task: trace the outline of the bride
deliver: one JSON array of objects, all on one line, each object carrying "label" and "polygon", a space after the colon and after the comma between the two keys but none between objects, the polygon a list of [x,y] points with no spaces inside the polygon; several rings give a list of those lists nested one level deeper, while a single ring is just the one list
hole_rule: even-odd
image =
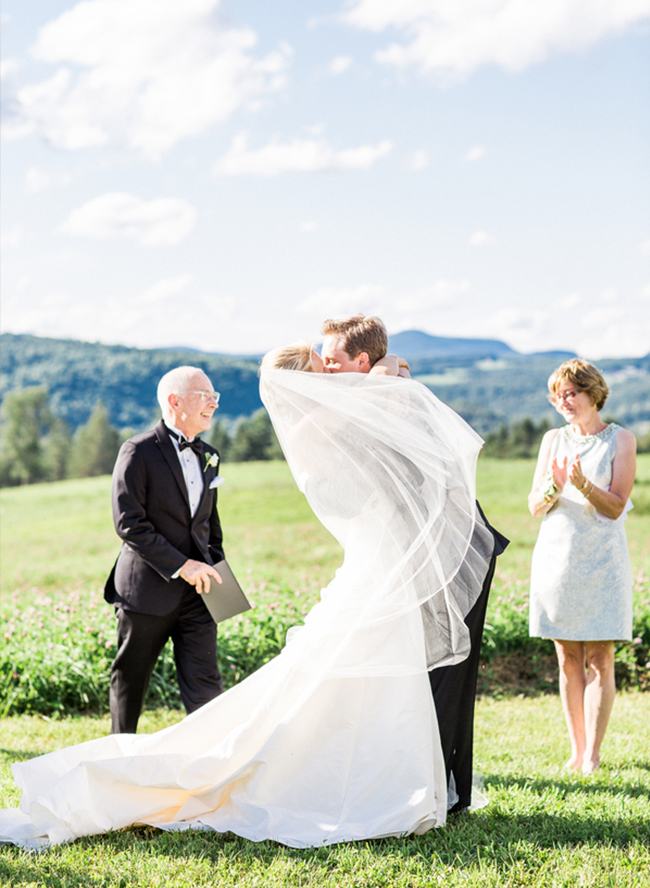
[{"label": "bride", "polygon": [[151,735],[115,734],[13,765],[14,776],[22,791],[21,808],[0,812],[0,839],[33,847],[144,823],[164,829],[206,828],[232,832],[255,841],[273,839],[293,848],[423,832],[445,824],[448,803],[445,770],[428,676],[429,668],[461,661],[470,650],[464,619],[479,594],[488,563],[475,544],[475,467],[482,439],[425,387],[384,373],[398,370],[385,366],[370,374],[306,372],[323,370],[319,356],[300,347],[271,352],[261,367],[261,393],[296,482],[319,519],[344,547],[344,562],[301,627],[293,628],[280,655],[236,686],[170,728]]}]

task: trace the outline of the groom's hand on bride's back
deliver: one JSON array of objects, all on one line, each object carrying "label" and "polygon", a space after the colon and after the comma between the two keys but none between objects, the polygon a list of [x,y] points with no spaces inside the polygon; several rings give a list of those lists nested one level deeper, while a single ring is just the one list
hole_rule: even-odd
[{"label": "groom's hand on bride's back", "polygon": [[210,590],[211,578],[214,578],[217,583],[222,583],[222,579],[217,570],[212,566],[204,562],[200,562],[189,558],[182,567],[179,574],[181,578],[196,588],[197,593],[201,594]]}]

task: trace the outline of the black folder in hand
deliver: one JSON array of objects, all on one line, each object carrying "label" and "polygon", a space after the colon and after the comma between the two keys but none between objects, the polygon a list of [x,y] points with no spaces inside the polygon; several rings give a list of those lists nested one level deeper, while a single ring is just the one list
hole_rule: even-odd
[{"label": "black folder in hand", "polygon": [[222,561],[213,565],[222,578],[222,584],[211,578],[210,592],[203,593],[203,600],[216,624],[250,609],[251,605],[226,561]]}]

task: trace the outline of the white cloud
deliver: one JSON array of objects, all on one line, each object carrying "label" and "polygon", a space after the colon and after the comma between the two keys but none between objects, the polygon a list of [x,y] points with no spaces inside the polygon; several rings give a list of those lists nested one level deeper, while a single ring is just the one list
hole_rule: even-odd
[{"label": "white cloud", "polygon": [[558,328],[556,311],[537,311],[529,312],[506,308],[486,319],[479,326],[475,324],[465,330],[465,335],[481,337],[490,336],[505,341],[513,347],[523,352],[534,352],[559,349],[573,351],[583,357],[595,360],[604,357],[615,357],[647,354],[650,332],[647,313],[631,320],[629,313],[618,312],[610,307],[602,307],[566,326]]},{"label": "white cloud", "polygon": [[54,186],[67,185],[71,180],[70,174],[53,174],[41,169],[37,167],[32,167],[27,171],[25,179],[25,189],[30,195]]},{"label": "white cloud", "polygon": [[4,231],[1,241],[3,251],[4,249],[13,249],[20,246],[25,241],[25,232],[22,226],[15,226]]},{"label": "white cloud", "polygon": [[649,284],[641,290],[640,295],[640,299],[650,301],[650,284]]},{"label": "white cloud", "polygon": [[429,157],[426,151],[420,150],[414,153],[410,161],[409,169],[413,171],[420,171],[429,165]]},{"label": "white cloud", "polygon": [[510,308],[503,308],[498,311],[488,319],[489,328],[493,331],[503,330],[505,336],[505,331],[526,331],[537,330],[545,323],[549,316],[548,312],[542,311],[536,311],[528,312]]},{"label": "white cloud", "polygon": [[473,246],[481,246],[495,242],[495,237],[484,230],[478,230],[469,237],[469,244]]},{"label": "white cloud", "polygon": [[2,91],[2,138],[6,140],[17,139],[29,134],[32,128],[30,124],[22,119],[17,112],[17,105],[16,92],[17,94],[20,68],[18,62],[12,58],[0,60],[0,80]]},{"label": "white cloud", "polygon": [[0,80],[10,83],[15,76],[18,70],[18,62],[12,58],[8,58],[0,60]]},{"label": "white cloud", "polygon": [[468,150],[464,157],[465,162],[475,162],[483,158],[486,152],[484,147],[480,146],[475,146]]},{"label": "white cloud", "polygon": [[641,243],[639,247],[639,252],[644,256],[650,256],[650,237]]},{"label": "white cloud", "polygon": [[169,278],[163,279],[147,289],[142,295],[143,300],[150,303],[158,303],[175,298],[187,288],[194,278],[193,274],[185,274]]},{"label": "white cloud", "polygon": [[493,64],[516,73],[559,52],[579,52],[610,35],[617,34],[650,17],[650,2],[646,0],[512,0],[356,0],[343,17],[344,21],[359,28],[376,32],[393,29],[402,33],[402,40],[375,54],[379,62],[402,68],[413,66],[423,71],[434,71],[446,77],[466,77],[482,65]]},{"label": "white cloud", "polygon": [[330,170],[367,170],[392,150],[392,142],[385,140],[375,146],[367,145],[336,152],[325,140],[296,139],[289,143],[282,143],[276,140],[271,141],[267,146],[257,150],[249,150],[247,136],[243,133],[236,136],[228,153],[215,162],[214,171],[215,175],[250,175],[264,177],[271,177],[291,172],[310,172]]},{"label": "white cloud", "polygon": [[236,109],[253,103],[262,94],[282,87],[291,50],[287,46],[258,59],[252,53],[257,37],[251,29],[226,29],[217,24],[218,0],[93,0],[85,0],[42,27],[31,53],[39,60],[61,65],[49,79],[26,86],[17,91],[18,114],[13,135],[22,135],[28,130],[41,134],[56,147],[71,150],[121,142],[154,160],[183,138],[195,136],[230,117]]},{"label": "white cloud", "polygon": [[[409,292],[396,294],[387,292],[385,287],[366,283],[356,287],[322,287],[301,302],[296,307],[296,313],[304,315],[314,315],[320,318],[350,315],[360,311],[379,315],[392,326],[401,326],[422,323],[421,315],[433,309],[442,309],[457,306],[459,302],[470,289],[468,280],[454,281],[440,280],[431,285]],[[419,315],[420,320],[414,319]]]},{"label": "white cloud", "polygon": [[[650,315],[648,311],[650,300],[650,284],[645,290],[645,297],[649,302],[644,302],[644,290],[638,291],[636,303],[625,306],[621,293],[613,289],[602,291],[600,295],[582,296],[576,292],[565,297],[566,304],[556,303],[555,310],[563,310],[564,332],[571,333],[563,346],[585,357],[593,359],[647,354],[650,347]],[[546,349],[558,347],[557,335],[558,329],[553,319],[558,317],[555,312],[540,337],[545,343],[542,347]],[[567,317],[568,310],[575,309],[578,304],[582,307]]]},{"label": "white cloud", "polygon": [[582,295],[578,293],[574,292],[568,294],[557,301],[557,308],[562,311],[568,311],[576,307],[582,300]]},{"label": "white cloud", "polygon": [[315,314],[322,318],[351,315],[361,311],[378,311],[377,307],[385,295],[385,291],[383,287],[370,284],[363,284],[357,287],[346,288],[326,287],[321,288],[296,305],[296,312],[300,314]]},{"label": "white cloud", "polygon": [[350,56],[337,56],[330,62],[329,69],[332,74],[338,75],[348,70],[351,65],[353,60]]},{"label": "white cloud", "polygon": [[127,193],[109,193],[89,201],[74,210],[59,229],[64,233],[100,239],[123,237],[134,239],[142,246],[175,245],[187,236],[193,228],[196,216],[196,209],[183,199],[159,198],[148,201]]},{"label": "white cloud", "polygon": [[312,220],[302,222],[299,226],[300,233],[311,233],[315,231],[318,227],[318,223]]},{"label": "white cloud", "polygon": [[412,312],[425,310],[431,308],[446,308],[457,304],[459,299],[471,289],[468,280],[456,281],[449,281],[441,279],[434,284],[400,296],[393,301],[393,310],[397,309],[401,312]]},{"label": "white cloud", "polygon": [[[535,310],[529,311],[507,306],[502,308],[490,315],[485,315],[486,305],[475,305],[475,312],[464,312],[463,335],[478,338],[494,338],[507,343],[514,348],[523,352],[534,352],[554,347],[545,345],[554,337],[558,338],[552,314],[544,310]],[[458,335],[458,323],[446,334],[447,335]]]},{"label": "white cloud", "polygon": [[[58,290],[30,293],[28,298],[16,288],[4,298],[4,328],[16,333],[25,332],[41,336],[58,337],[132,345],[146,348],[183,345],[212,351],[216,350],[219,335],[222,343],[230,341],[222,332],[237,314],[239,302],[230,295],[220,295],[207,292],[192,294],[192,308],[195,316],[201,317],[201,325],[189,321],[186,313],[174,313],[174,322],[170,324],[171,313],[163,301],[178,300],[183,307],[187,304],[187,296],[181,296],[184,278],[188,284],[190,276],[180,276],[163,281],[142,292],[124,290],[99,296],[85,294],[81,296]],[[157,291],[160,298],[152,300],[151,295]]]},{"label": "white cloud", "polygon": [[610,321],[602,325],[595,325],[587,332],[579,336],[574,348],[579,354],[593,360],[606,357],[635,356],[641,356],[649,354],[650,329],[648,323],[641,324],[620,320],[615,322]]},{"label": "white cloud", "polygon": [[613,307],[603,307],[592,310],[581,317],[580,322],[581,326],[586,329],[598,327],[605,328],[616,321],[622,316],[622,312],[618,309]]}]

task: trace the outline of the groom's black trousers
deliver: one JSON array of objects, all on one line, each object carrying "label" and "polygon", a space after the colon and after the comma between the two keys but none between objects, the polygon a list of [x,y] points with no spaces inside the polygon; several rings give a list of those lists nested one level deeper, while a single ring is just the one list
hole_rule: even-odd
[{"label": "groom's black trousers", "polygon": [[470,806],[472,785],[474,712],[481,643],[489,594],[495,570],[497,556],[504,552],[510,541],[498,531],[492,527],[477,502],[478,511],[494,537],[494,549],[479,597],[464,620],[470,634],[471,648],[469,656],[459,664],[433,669],[428,673],[438,721],[441,743],[448,780],[453,771],[456,791],[459,797],[451,811],[466,809]]},{"label": "groom's black trousers", "polygon": [[459,800],[451,810],[458,810],[470,807],[472,784],[474,711],[480,649],[488,598],[496,563],[496,553],[491,559],[480,595],[465,620],[470,632],[471,650],[467,659],[455,665],[433,669],[428,673],[434,699],[448,781],[452,771]]},{"label": "groom's black trousers", "polygon": [[177,606],[171,613],[161,616],[140,613],[117,607],[116,614],[118,625],[118,649],[111,671],[110,704],[113,733],[135,733],[140,713],[155,664],[168,639],[172,638],[177,676],[182,701],[188,715],[220,694],[222,690],[221,676],[217,665],[216,646],[216,626],[195,587],[188,587]]}]

